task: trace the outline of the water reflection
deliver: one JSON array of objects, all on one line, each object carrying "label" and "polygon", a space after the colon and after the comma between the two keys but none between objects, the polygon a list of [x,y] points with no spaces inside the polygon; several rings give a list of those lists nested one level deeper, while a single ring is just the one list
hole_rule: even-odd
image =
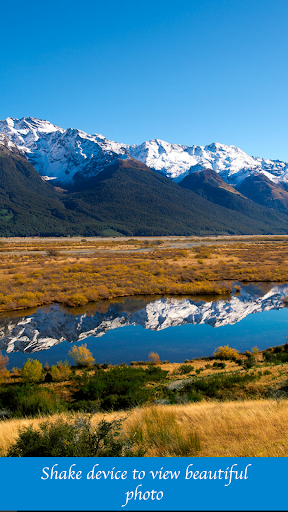
[{"label": "water reflection", "polygon": [[[122,328],[131,326],[144,328],[146,330],[159,332],[177,326],[192,325],[208,325],[215,328],[236,324],[249,315],[266,311],[279,310],[284,307],[283,298],[288,295],[288,284],[280,284],[261,283],[257,284],[241,285],[240,293],[235,291],[228,297],[200,297],[195,298],[155,297],[126,298],[111,302],[105,301],[80,308],[63,308],[56,304],[30,311],[5,314],[0,317],[0,350],[4,350],[9,354],[16,352],[30,354],[49,349],[65,341],[69,343],[94,338],[99,338],[111,331],[119,333]],[[134,336],[131,329],[128,337]]]}]

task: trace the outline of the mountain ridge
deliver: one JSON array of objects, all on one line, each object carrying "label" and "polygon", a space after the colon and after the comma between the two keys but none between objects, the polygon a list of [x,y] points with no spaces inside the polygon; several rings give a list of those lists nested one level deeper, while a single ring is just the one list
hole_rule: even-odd
[{"label": "mountain ridge", "polygon": [[4,121],[0,121],[0,131],[23,152],[41,175],[50,178],[55,178],[56,183],[62,185],[73,185],[75,174],[78,180],[89,178],[96,175],[118,158],[126,159],[130,156],[146,165],[154,171],[178,182],[191,173],[205,169],[211,169],[218,173],[224,181],[236,186],[249,176],[260,172],[276,183],[288,183],[288,163],[277,160],[272,160],[250,156],[237,147],[218,143],[214,143],[204,146],[190,146],[165,142],[160,139],[153,139],[138,145],[130,145],[109,140],[100,134],[89,134],[81,130],[69,128],[66,130],[47,121],[27,117],[20,119],[8,118]]}]

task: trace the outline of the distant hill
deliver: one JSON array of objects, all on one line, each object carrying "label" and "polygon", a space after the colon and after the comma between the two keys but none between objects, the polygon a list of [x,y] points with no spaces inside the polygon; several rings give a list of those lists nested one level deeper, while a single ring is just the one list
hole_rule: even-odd
[{"label": "distant hill", "polygon": [[53,186],[43,180],[35,169],[15,147],[8,149],[3,143],[3,138],[0,147],[0,236],[29,236],[33,235],[54,236],[71,235],[89,231],[90,218],[82,216],[66,209],[61,200],[61,196]]},{"label": "distant hill", "polygon": [[255,202],[266,207],[288,212],[288,192],[286,189],[285,184],[275,183],[263,174],[248,176],[242,183],[237,186],[238,191]]},{"label": "distant hill", "polygon": [[[209,182],[201,187],[207,191],[200,194],[200,185],[196,188],[196,192],[179,185],[171,180],[152,171],[144,164],[131,158],[117,159],[94,177],[78,180],[69,191],[61,190],[41,178],[34,168],[13,144],[2,139],[0,146],[0,236],[49,236],[78,235],[82,236],[145,235],[194,235],[217,234],[256,234],[287,233],[288,217],[283,213],[272,212],[244,198],[236,191],[212,174],[203,174],[197,181]],[[228,194],[225,200],[219,199],[218,194]]]},{"label": "distant hill", "polygon": [[[209,197],[204,197],[194,191],[184,188],[183,183],[178,184],[152,171],[144,164],[131,158],[124,160],[119,160],[91,179],[79,182],[63,200],[66,208],[71,208],[85,214],[89,214],[99,220],[111,223],[114,222],[115,229],[124,228],[132,235],[161,235],[176,234],[181,235],[217,233],[221,234],[274,233],[286,233],[288,228],[288,217],[275,214],[243,197],[236,191],[227,185],[216,175],[226,188],[220,189],[219,186],[211,185],[213,192]],[[212,196],[218,192],[227,194],[224,204],[218,204]],[[210,175],[215,179],[214,173]]]},{"label": "distant hill", "polygon": [[[255,190],[250,189],[250,182],[257,181],[255,175],[248,178],[236,189],[227,183],[214,171],[209,169],[199,172],[195,172],[189,175],[182,180],[179,185],[190,190],[213,203],[223,206],[231,210],[245,215],[251,218],[251,222],[269,222],[269,219],[274,222],[281,218],[287,220],[288,210],[282,207],[283,215],[270,210],[269,208],[273,207],[273,198],[269,202],[266,196],[267,192],[263,190],[258,190],[258,194],[263,200],[262,204],[253,197],[256,195]],[[279,190],[283,192],[282,197],[286,195],[288,201],[288,193],[282,187],[277,185],[273,187],[273,183],[263,175],[259,175],[260,181],[262,183],[261,178],[267,185],[267,190],[269,190],[268,181],[272,185],[271,190]],[[246,188],[242,185],[248,180]]]}]

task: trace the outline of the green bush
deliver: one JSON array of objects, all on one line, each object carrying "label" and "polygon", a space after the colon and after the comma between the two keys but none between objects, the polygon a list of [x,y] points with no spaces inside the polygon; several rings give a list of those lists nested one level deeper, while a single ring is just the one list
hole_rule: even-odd
[{"label": "green bush", "polygon": [[193,371],[194,370],[194,366],[190,365],[186,365],[185,364],[181,365],[178,369],[178,372],[182,374],[187,374]]},{"label": "green bush", "polygon": [[[286,350],[277,351],[276,352],[274,348],[274,352],[272,352],[268,350],[263,352],[263,357],[266,362],[271,363],[277,364],[286,363],[288,362],[288,352],[284,351]],[[274,347],[277,348],[278,350],[278,347]]]},{"label": "green bush", "polygon": [[11,446],[8,452],[8,457],[104,457],[143,456],[144,454],[141,449],[132,454],[133,438],[127,440],[121,433],[122,420],[117,420],[110,422],[103,420],[96,427],[92,427],[90,416],[76,418],[68,422],[60,419],[53,423],[46,422],[41,424],[39,430],[33,428],[33,426],[23,428],[19,430],[19,436],[15,444]]},{"label": "green bush", "polygon": [[248,352],[246,352],[247,357],[248,358],[244,361],[243,366],[245,369],[250,369],[256,365],[257,363],[257,361],[255,357],[252,353]]},{"label": "green bush", "polygon": [[223,362],[219,362],[215,361],[212,366],[214,368],[224,369],[226,366],[227,365]]},{"label": "green bush", "polygon": [[257,380],[259,376],[255,374],[240,374],[236,372],[229,374],[220,374],[211,376],[203,377],[186,384],[181,391],[182,393],[186,393],[190,401],[198,401],[205,398],[221,399],[230,398],[234,390],[250,382]]},{"label": "green bush", "polygon": [[21,376],[25,382],[39,382],[43,377],[43,368],[42,364],[38,360],[34,360],[29,358],[24,365],[21,371]]},{"label": "green bush", "polygon": [[112,368],[108,371],[99,370],[92,376],[83,376],[80,386],[80,390],[74,395],[77,400],[98,400],[101,404],[102,410],[115,410],[126,409],[143,403],[153,398],[155,393],[153,388],[144,386],[149,382],[158,382],[165,378],[168,372],[163,370],[157,366],[151,366],[146,369],[130,367],[121,367],[117,366]]},{"label": "green bush", "polygon": [[33,416],[39,414],[51,414],[64,411],[66,407],[58,396],[50,390],[27,383],[23,385],[10,386],[0,390],[0,407],[5,407],[9,409],[11,416],[18,417]]},{"label": "green bush", "polygon": [[50,414],[60,412],[65,410],[66,408],[61,402],[60,398],[55,394],[53,394],[45,389],[41,389],[40,391],[20,397],[22,398],[19,401],[18,406],[16,411],[17,415],[24,416],[34,416],[38,414]]}]

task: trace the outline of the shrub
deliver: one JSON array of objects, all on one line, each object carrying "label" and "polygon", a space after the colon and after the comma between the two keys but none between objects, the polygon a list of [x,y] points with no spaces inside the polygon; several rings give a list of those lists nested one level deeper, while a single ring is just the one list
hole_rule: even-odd
[{"label": "shrub", "polygon": [[47,372],[46,373],[44,378],[44,382],[47,383],[51,383],[53,380],[52,374],[49,372],[51,371]]},{"label": "shrub", "polygon": [[252,354],[257,355],[259,354],[259,350],[257,346],[253,346],[251,350],[252,350]]},{"label": "shrub", "polygon": [[82,293],[75,293],[69,297],[67,303],[70,306],[82,306],[88,303],[88,300],[86,296]]},{"label": "shrub", "polygon": [[256,365],[257,361],[253,353],[246,351],[245,354],[247,357],[248,358],[244,361],[243,366],[246,369],[251,369],[252,367]]},{"label": "shrub", "polygon": [[259,376],[255,374],[241,374],[237,373],[227,374],[218,374],[211,377],[209,376],[200,378],[192,382],[186,384],[181,391],[183,393],[187,393],[188,399],[193,402],[201,400],[204,398],[214,398],[222,400],[222,399],[233,398],[233,390],[238,387],[257,380]]},{"label": "shrub", "polygon": [[236,359],[239,357],[239,351],[235,349],[228,346],[230,345],[225,345],[227,346],[221,346],[216,349],[213,354],[215,358],[227,360],[231,360]]},{"label": "shrub", "polygon": [[69,379],[71,375],[72,371],[67,361],[64,362],[60,361],[61,362],[57,362],[57,366],[53,365],[50,370],[53,381],[64,381]]},{"label": "shrub", "polygon": [[9,373],[6,368],[7,363],[8,365],[9,359],[7,355],[2,355],[2,353],[0,350],[0,382],[5,379],[5,377],[9,375]]},{"label": "shrub", "polygon": [[60,255],[60,251],[59,250],[54,248],[51,248],[47,250],[47,255],[51,257],[56,257]]},{"label": "shrub", "polygon": [[1,372],[1,371],[6,370],[6,367],[9,361],[9,357],[6,355],[2,355],[2,353],[0,350],[0,374]]},{"label": "shrub", "polygon": [[215,361],[212,366],[214,368],[224,369],[226,366],[227,365],[223,362],[217,362]]},{"label": "shrub", "polygon": [[103,410],[115,410],[126,409],[146,402],[150,399],[155,399],[155,389],[144,385],[150,382],[158,382],[165,378],[168,372],[156,366],[151,366],[147,369],[130,367],[121,367],[117,366],[112,368],[107,372],[100,370],[92,376],[83,376],[80,390],[76,392],[74,397],[78,400],[98,400]]},{"label": "shrub", "polygon": [[10,386],[5,389],[1,390],[0,407],[9,408],[12,416],[16,417],[31,416],[39,414],[51,414],[63,411],[66,409],[59,397],[51,391],[33,384],[26,383],[23,385],[18,385]]},{"label": "shrub", "polygon": [[[69,422],[59,419],[53,423],[41,423],[39,430],[32,427],[34,426],[25,427],[19,430],[19,436],[15,444],[12,445],[8,451],[8,457],[120,457],[132,455],[132,448],[134,441],[133,436],[129,439],[125,438],[121,432],[122,420],[115,420],[111,422],[103,420],[94,428],[91,424],[91,416],[79,417]],[[138,449],[136,456],[143,456],[144,452]]]},{"label": "shrub", "polygon": [[283,363],[287,363],[288,361],[288,353],[285,351],[276,352],[273,353],[267,350],[263,352],[263,357],[266,362],[271,363],[278,364]]},{"label": "shrub", "polygon": [[43,372],[43,368],[42,364],[38,360],[34,360],[29,358],[24,365],[21,371],[21,376],[25,382],[37,382],[41,380],[42,380]]},{"label": "shrub", "polygon": [[95,360],[91,352],[87,347],[87,344],[82,344],[84,345],[78,346],[74,345],[71,350],[71,351],[68,352],[69,356],[73,359],[77,366],[81,367],[90,367],[94,365]]},{"label": "shrub", "polygon": [[178,369],[178,372],[182,374],[187,374],[193,371],[194,370],[194,366],[190,365],[186,365],[185,364],[181,365]]},{"label": "shrub", "polygon": [[45,389],[41,389],[28,394],[21,397],[17,405],[17,409],[15,413],[16,416],[34,416],[38,414],[42,414],[43,415],[56,413],[64,411],[66,408],[62,403],[58,396],[52,393]]},{"label": "shrub", "polygon": [[148,356],[148,358],[149,362],[155,364],[159,364],[161,362],[160,359],[159,354],[156,352],[151,351]]}]

